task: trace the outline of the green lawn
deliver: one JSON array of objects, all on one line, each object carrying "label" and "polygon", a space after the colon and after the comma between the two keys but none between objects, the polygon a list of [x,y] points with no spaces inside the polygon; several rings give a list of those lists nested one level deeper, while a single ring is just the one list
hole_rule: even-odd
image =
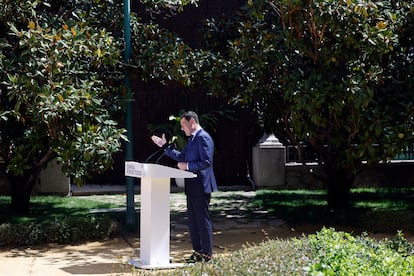
[{"label": "green lawn", "polygon": [[22,223],[20,222],[47,223],[52,222],[58,219],[69,217],[81,217],[89,214],[91,209],[106,208],[111,208],[116,207],[119,205],[108,202],[97,200],[92,200],[84,198],[72,197],[46,196],[32,196],[30,204],[31,208],[29,213],[24,215],[14,215],[10,210],[10,197],[4,196],[0,196],[0,223]]},{"label": "green lawn", "polygon": [[31,197],[31,208],[29,213],[24,215],[19,215],[13,214],[10,210],[10,197],[2,196],[0,199],[0,246],[23,246],[38,245],[50,243],[68,244],[81,242],[89,240],[97,240],[105,238],[111,235],[111,231],[115,220],[110,214],[91,214],[90,210],[96,208],[109,208],[114,206],[113,204],[74,197],[38,196]]},{"label": "green lawn", "polygon": [[[245,192],[241,191],[218,192],[213,195],[211,202],[211,214],[214,220],[237,219],[241,221],[268,220],[276,218],[281,219],[292,225],[304,223],[322,225],[328,227],[345,226],[358,228],[362,231],[395,234],[399,231],[405,232],[414,232],[414,201],[414,189],[352,189],[350,199],[350,207],[345,210],[331,210],[327,207],[325,191],[317,190],[262,190]],[[112,234],[110,230],[114,223],[124,223],[126,199],[125,195],[94,195],[90,196],[59,197],[55,196],[33,196],[31,200],[31,209],[29,213],[23,216],[13,215],[9,210],[10,197],[0,196],[0,243],[9,245],[15,242],[20,245],[39,244],[52,240],[62,243],[92,239],[98,239]],[[171,193],[171,221],[185,220],[186,212],[184,193]],[[135,195],[136,209],[139,213],[140,195]],[[119,209],[113,212],[99,211],[117,207]],[[53,237],[44,232],[52,232],[57,235]],[[90,212],[94,210],[99,212]]]},{"label": "green lawn", "polygon": [[387,189],[360,188],[351,190],[349,208],[342,210],[332,210],[328,208],[326,201],[326,192],[318,190],[289,190],[272,191],[268,190],[258,191],[253,201],[254,205],[275,214],[282,219],[293,224],[298,223],[312,223],[321,224],[327,226],[333,226],[338,225],[363,228],[365,231],[391,233],[395,233],[399,230],[414,232],[414,189]]}]

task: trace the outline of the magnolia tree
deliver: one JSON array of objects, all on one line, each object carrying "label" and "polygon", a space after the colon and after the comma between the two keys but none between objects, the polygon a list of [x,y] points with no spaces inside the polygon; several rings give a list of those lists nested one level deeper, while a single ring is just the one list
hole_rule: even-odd
[{"label": "magnolia tree", "polygon": [[[322,179],[328,188],[328,202],[331,207],[343,207],[347,205],[349,191],[355,175],[364,163],[373,164],[390,160],[404,148],[413,148],[413,108],[414,104],[413,89],[414,58],[413,39],[413,12],[412,1],[370,1],[362,0],[340,1],[321,0],[309,1],[280,1],[250,1],[239,17],[222,21],[210,21],[206,33],[210,51],[221,52],[220,61],[203,75],[213,93],[226,96],[234,102],[256,110],[261,117],[265,130],[274,133],[286,143],[298,146],[300,157],[302,144],[308,145],[315,154],[315,158],[324,169],[324,173],[316,176]],[[220,43],[224,37],[228,40],[226,44]]]},{"label": "magnolia tree", "polygon": [[[121,107],[122,94],[119,88],[121,74],[118,65],[121,55],[121,43],[103,26],[98,28],[85,14],[86,2],[76,1],[47,3],[47,1],[3,1],[0,18],[1,38],[1,58],[0,75],[2,82],[0,93],[0,158],[3,164],[3,169],[11,184],[13,211],[27,211],[29,207],[30,194],[41,169],[54,158],[63,165],[63,171],[77,184],[81,184],[90,173],[102,172],[112,165],[111,155],[121,149],[124,130],[118,126],[113,116]],[[103,15],[103,7],[89,7],[89,16]],[[108,8],[106,12],[115,11]]]},{"label": "magnolia tree", "polygon": [[[51,160],[55,158],[63,167],[63,172],[71,178],[73,183],[81,185],[90,174],[103,172],[112,166],[112,154],[122,149],[122,143],[126,141],[125,130],[117,124],[122,114],[126,95],[122,86],[126,68],[123,63],[123,1],[84,0],[52,1],[1,0],[2,12],[0,17],[0,173],[5,173],[11,184],[13,211],[27,211],[33,186],[42,168]],[[166,0],[150,1],[142,0],[151,9],[175,7],[181,8],[188,4],[195,4],[196,0]]]}]

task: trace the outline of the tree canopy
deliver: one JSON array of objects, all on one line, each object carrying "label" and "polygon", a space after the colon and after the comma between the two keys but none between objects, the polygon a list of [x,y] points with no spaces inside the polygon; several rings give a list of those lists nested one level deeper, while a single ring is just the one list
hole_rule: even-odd
[{"label": "tree canopy", "polygon": [[[364,0],[344,1],[319,0],[315,1],[282,1],[249,1],[244,13],[235,20],[209,24],[214,28],[226,31],[233,36],[221,50],[225,54],[219,68],[212,73],[220,76],[220,81],[214,80],[213,90],[219,94],[226,93],[233,102],[240,103],[257,111],[261,116],[265,130],[274,133],[286,143],[299,146],[305,142],[315,152],[315,158],[325,169],[325,182],[334,190],[339,189],[339,193],[330,200],[331,205],[345,205],[347,191],[352,183],[353,176],[362,166],[362,162],[373,164],[390,160],[405,147],[412,147],[413,139],[413,54],[413,1],[368,1]],[[214,39],[216,32],[207,32],[210,41]]]},{"label": "tree canopy", "polygon": [[[126,130],[119,126],[127,96],[122,85],[126,67],[122,61],[123,47],[123,15],[124,9],[122,1],[88,0],[53,1],[20,1],[1,0],[0,27],[0,160],[11,183],[12,193],[12,205],[15,210],[27,210],[32,187],[41,169],[54,157],[62,164],[64,173],[71,177],[73,182],[80,185],[92,174],[103,172],[113,165],[112,154],[122,149],[122,143],[128,139],[124,134]],[[174,8],[182,9],[186,4],[197,4],[196,0],[162,0],[158,1],[142,1],[149,9]]]},{"label": "tree canopy", "polygon": [[177,80],[188,84],[201,83],[212,94],[227,97],[230,102],[255,110],[260,117],[265,131],[273,133],[286,144],[297,146],[300,157],[303,144],[312,150],[314,157],[325,169],[323,177],[333,196],[329,200],[331,205],[343,206],[353,178],[364,163],[372,164],[389,161],[406,148],[413,148],[413,74],[414,68],[413,27],[413,1],[324,0],[304,1],[280,0],[249,1],[234,17],[208,20],[203,31],[204,39],[199,49],[192,49],[173,34],[158,28],[149,29],[140,24],[136,24],[136,40],[148,46],[148,50],[135,52],[136,63],[143,74],[168,81]]},{"label": "tree canopy", "polygon": [[[104,171],[112,165],[112,154],[121,149],[125,130],[119,127],[115,119],[122,109],[123,97],[120,86],[122,75],[119,64],[122,42],[111,33],[111,20],[120,19],[118,7],[103,2],[77,1],[3,1],[0,18],[1,40],[1,65],[0,74],[2,82],[0,93],[0,156],[5,164],[5,170],[11,182],[12,194],[12,204],[15,209],[26,209],[33,184],[41,168],[54,157],[63,165],[63,170],[75,183],[80,184],[92,173]],[[101,16],[113,12],[113,17]],[[99,21],[95,19],[104,17],[105,21]]]}]

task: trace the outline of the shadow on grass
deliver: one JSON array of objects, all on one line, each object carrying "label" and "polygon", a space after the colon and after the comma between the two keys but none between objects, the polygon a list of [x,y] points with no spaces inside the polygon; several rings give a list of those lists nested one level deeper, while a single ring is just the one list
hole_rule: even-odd
[{"label": "shadow on grass", "polygon": [[10,199],[6,197],[0,197],[0,246],[27,246],[54,243],[62,244],[77,243],[88,240],[97,240],[105,238],[112,234],[111,230],[114,220],[109,214],[90,214],[91,207],[107,207],[111,206],[110,204],[77,199],[75,198],[51,197],[40,196],[42,197],[32,197],[31,202],[30,211],[26,214],[14,214],[10,212]]},{"label": "shadow on grass", "polygon": [[15,214],[11,211],[10,204],[10,197],[2,196],[0,198],[0,223],[8,222],[9,223],[25,223],[30,222],[42,224],[47,223],[53,223],[54,220],[70,217],[81,217],[90,213],[91,208],[109,208],[114,206],[108,203],[92,201],[84,199],[80,200],[76,198],[71,198],[48,196],[32,197],[30,203],[30,211],[26,214]]},{"label": "shadow on grass", "polygon": [[[232,221],[244,224],[259,221],[266,223],[278,219],[282,220],[291,225],[310,224],[336,227],[340,226],[357,228],[363,231],[394,234],[398,231],[414,233],[414,189],[353,189],[350,195],[350,207],[343,210],[329,210],[326,201],[326,192],[319,190],[269,190],[247,191],[232,191],[213,193],[210,210],[214,221],[223,222]],[[0,224],[5,223],[19,225],[11,230],[26,231],[27,225],[43,225],[45,229],[57,231],[60,236],[55,238],[63,241],[86,239],[81,232],[94,232],[97,225],[102,225],[97,235],[105,235],[110,227],[111,220],[121,224],[125,224],[124,198],[120,194],[114,204],[109,197],[101,196],[95,196],[90,198],[66,197],[31,197],[31,211],[25,216],[10,214],[10,197],[0,197]],[[172,193],[171,198],[171,224],[187,224],[187,216],[185,198],[183,193]],[[112,207],[121,211],[105,212],[91,214],[91,209],[109,209]],[[22,244],[27,238],[27,232],[21,232]],[[139,199],[136,204],[137,217],[139,221]],[[70,231],[64,232],[65,228],[78,230],[74,234]],[[45,235],[39,227],[38,232]],[[45,240],[50,238],[41,236]]]},{"label": "shadow on grass", "polygon": [[252,200],[253,205],[277,215],[280,218],[292,224],[308,223],[313,224],[319,224],[327,226],[345,226],[362,228],[367,231],[375,232],[394,233],[400,230],[404,232],[414,232],[414,217],[413,213],[414,207],[414,189],[361,189],[351,189],[349,208],[338,210],[332,210],[328,208],[326,200],[326,191],[320,191],[299,190],[291,191],[272,191],[268,190],[258,191],[255,198]]},{"label": "shadow on grass", "polygon": [[[259,208],[252,203],[252,201],[255,196],[255,192],[235,191],[231,191],[227,192],[221,192],[213,193],[209,208],[211,216],[214,220],[229,219],[245,220],[262,218],[268,216],[268,211],[262,214]],[[172,193],[171,200],[173,202],[171,210],[172,221],[184,222],[187,214],[185,203],[181,198],[182,205],[178,207],[173,203],[177,201],[177,195],[173,194]]]},{"label": "shadow on grass", "polygon": [[[210,212],[214,221],[235,220],[240,223],[245,223],[257,221],[280,219],[291,225],[309,224],[322,225],[328,227],[350,227],[375,233],[385,233],[394,234],[400,230],[404,232],[414,232],[414,189],[352,189],[350,196],[350,203],[348,208],[340,210],[332,210],[327,206],[326,197],[326,191],[320,190],[262,190],[246,192],[236,191],[220,192],[213,194],[210,207]],[[186,223],[186,212],[185,203],[177,207],[171,207],[171,222],[176,223]],[[172,202],[176,201],[178,195],[172,194]]]}]

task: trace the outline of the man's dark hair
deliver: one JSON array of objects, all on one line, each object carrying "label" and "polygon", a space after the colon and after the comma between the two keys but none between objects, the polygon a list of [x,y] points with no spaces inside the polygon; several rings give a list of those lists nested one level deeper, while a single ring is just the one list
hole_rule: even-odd
[{"label": "man's dark hair", "polygon": [[198,125],[199,124],[199,120],[198,116],[195,112],[191,111],[187,111],[184,113],[179,117],[184,118],[189,122],[192,117]]}]

